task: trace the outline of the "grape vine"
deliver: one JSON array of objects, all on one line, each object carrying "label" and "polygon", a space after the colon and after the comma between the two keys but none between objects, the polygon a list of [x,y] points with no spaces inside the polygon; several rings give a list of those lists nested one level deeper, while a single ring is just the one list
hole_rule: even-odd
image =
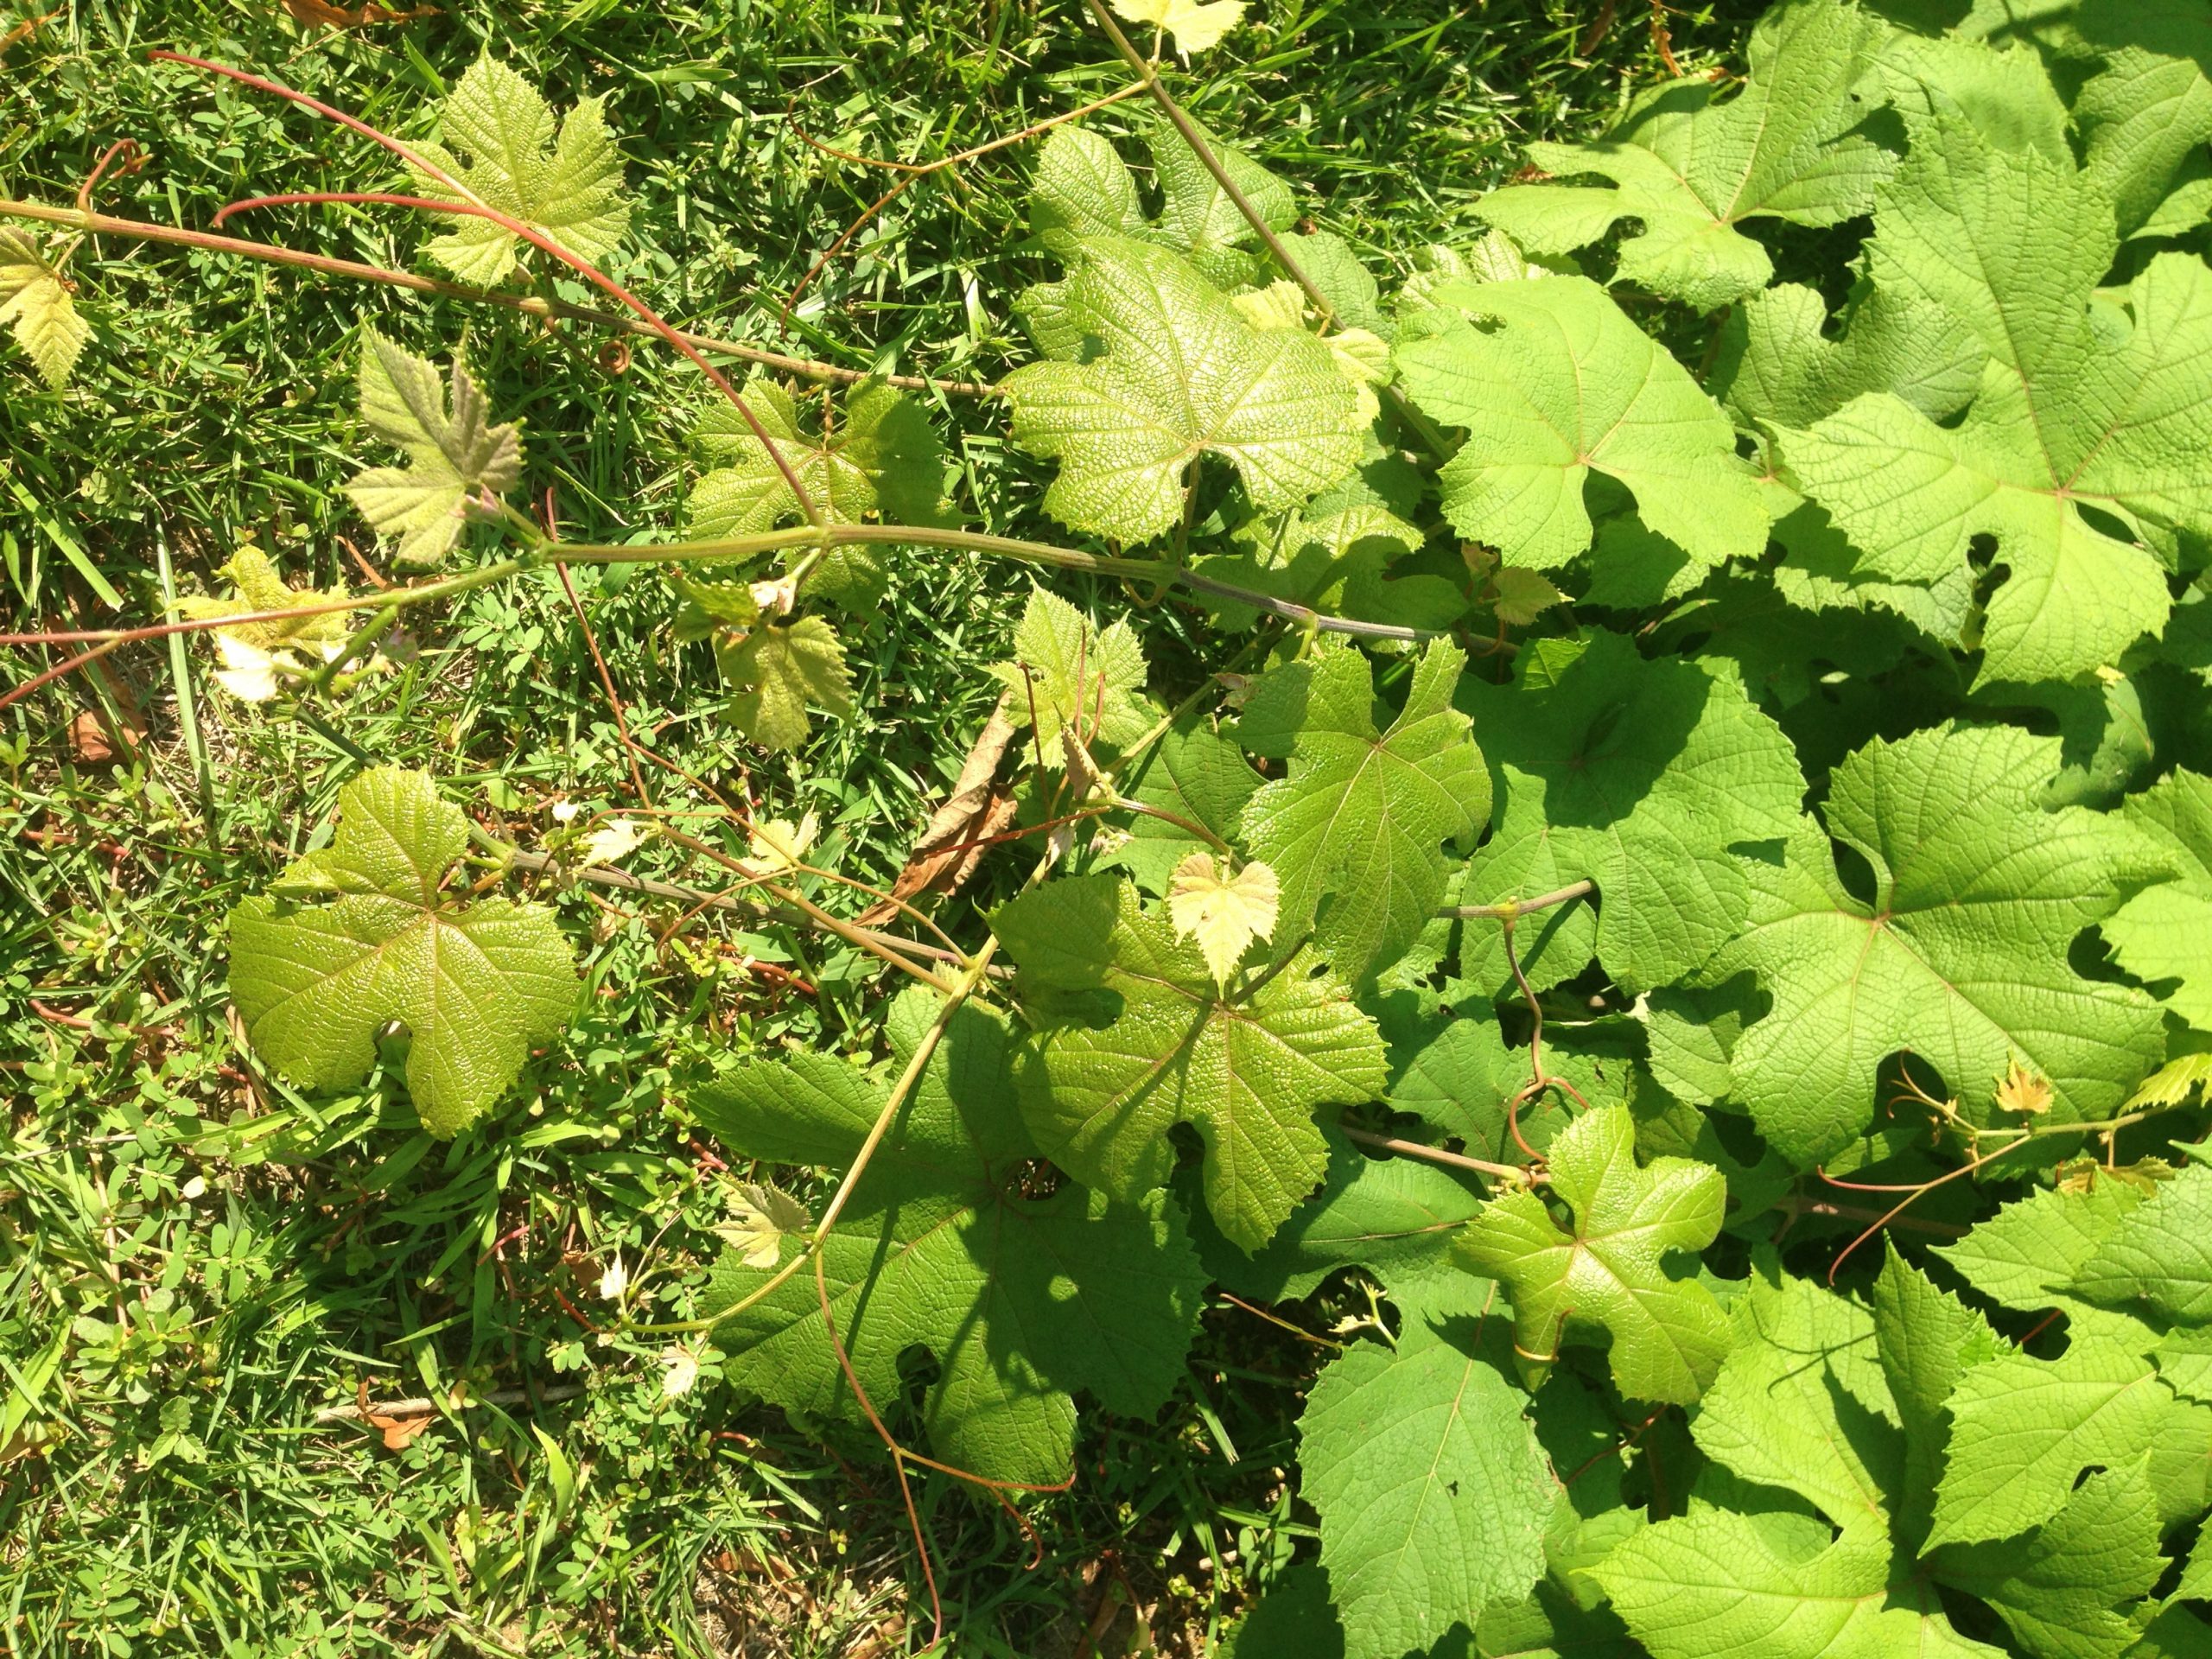
[{"label": "grape vine", "polygon": [[[625,728],[635,813],[522,855],[474,826],[425,773],[372,768],[341,791],[334,834],[230,918],[231,994],[256,1058],[304,1088],[360,1083],[394,1021],[421,1123],[449,1137],[492,1115],[575,1007],[577,961],[549,909],[499,887],[593,872],[645,824],[728,878],[716,901],[838,936],[881,963],[885,1060],[873,1070],[817,1052],[749,1060],[682,1108],[762,1182],[826,1171],[819,1208],[758,1184],[688,1323],[748,1395],[880,1437],[922,1534],[909,1471],[932,1470],[1009,1506],[1072,1481],[1085,1414],[1151,1414],[1178,1389],[1208,1285],[1282,1311],[1349,1272],[1383,1309],[1325,1363],[1303,1407],[1298,1484],[1319,1549],[1277,1573],[1228,1650],[1389,1659],[1424,1652],[2144,1659],[2212,1651],[2212,5],[2055,0],[2024,22],[1997,3],[1781,0],[1756,29],[1741,82],[1674,79],[1637,96],[1594,143],[1532,146],[1530,174],[1476,203],[1484,233],[1389,271],[1182,105],[1171,56],[1231,49],[1236,0],[1084,0],[1127,86],[944,164],[1030,143],[1029,286],[1001,296],[1034,352],[996,385],[859,374],[676,327],[600,266],[632,234],[619,142],[595,99],[559,112],[494,56],[470,69],[411,144],[257,74],[168,54],[181,90],[220,75],[391,150],[391,189],[251,197],[224,217],[296,205],[429,221],[430,277],[73,206],[0,201],[0,312],[48,397],[99,342],[67,270],[77,237],[140,238],[560,318],[690,359],[715,398],[669,414],[699,462],[674,521],[623,546],[566,541],[529,507],[545,462],[449,344],[440,360],[363,327],[355,505],[411,582],[309,594],[251,547],[163,622],[6,639],[79,649],[1,704],[131,640],[204,634],[214,677],[241,702],[344,712],[405,613],[539,570],[634,564],[663,581],[671,639],[711,650],[721,716],[763,749],[801,750],[855,704],[845,637],[914,559],[1006,560],[1038,581],[998,676],[1000,746],[910,889],[867,890],[814,858],[807,830],[728,808],[744,852],[654,806],[660,758]],[[931,409],[975,398],[1033,467],[1042,539],[974,522]],[[1010,844],[1025,861],[965,939],[934,898]],[[1172,595],[1213,656],[1198,678],[1160,667],[1147,615]],[[1141,102],[1142,161],[1085,119]],[[529,285],[560,268],[620,311],[555,302]],[[1065,574],[1127,601],[1102,620],[1047,585]]]}]

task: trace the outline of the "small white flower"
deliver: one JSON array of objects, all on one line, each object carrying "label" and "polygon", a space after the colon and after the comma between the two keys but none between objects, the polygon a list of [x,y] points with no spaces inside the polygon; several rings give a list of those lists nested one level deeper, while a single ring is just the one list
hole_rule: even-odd
[{"label": "small white flower", "polygon": [[565,799],[555,802],[550,808],[550,813],[556,823],[565,825],[572,822],[579,816],[582,810],[578,804]]},{"label": "small white flower", "polygon": [[601,1299],[612,1302],[619,1301],[626,1289],[629,1279],[628,1272],[618,1252],[608,1268],[603,1273],[598,1283],[598,1294]]},{"label": "small white flower", "polygon": [[664,1367],[661,1392],[664,1399],[677,1399],[691,1391],[697,1381],[700,1367],[698,1356],[692,1351],[680,1345],[672,1345],[659,1357]]}]

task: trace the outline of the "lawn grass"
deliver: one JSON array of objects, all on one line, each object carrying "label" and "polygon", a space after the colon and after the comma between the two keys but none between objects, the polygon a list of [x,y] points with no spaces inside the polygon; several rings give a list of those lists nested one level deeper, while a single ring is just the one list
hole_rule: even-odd
[{"label": "lawn grass", "polygon": [[[410,629],[401,667],[312,718],[272,719],[213,688],[204,646],[137,646],[0,715],[0,1090],[11,1106],[0,1172],[0,1637],[11,1654],[864,1654],[918,1648],[930,1628],[888,1465],[874,1440],[745,1407],[715,1379],[664,1399],[667,1339],[603,1335],[602,1274],[620,1257],[632,1309],[683,1318],[724,1199],[681,1105],[686,1088],[747,1051],[791,1041],[873,1053],[881,997],[871,960],[815,937],[761,932],[572,889],[547,896],[588,958],[589,1012],[493,1119],[450,1144],[430,1141],[395,1088],[302,1097],[251,1062],[226,1015],[223,916],[327,830],[337,790],[371,762],[426,766],[492,830],[534,845],[560,799],[594,810],[629,798],[616,721],[558,579],[548,571],[478,593]],[[615,272],[685,325],[853,366],[989,381],[1025,357],[1007,302],[1046,267],[1020,243],[1027,151],[1016,148],[910,190],[782,318],[782,298],[887,179],[804,144],[925,161],[1102,95],[1123,77],[1074,0],[714,0],[696,5],[454,6],[402,24],[308,29],[264,0],[88,4],[44,20],[0,55],[0,188],[65,203],[109,142],[137,139],[150,164],[101,188],[106,212],[200,227],[239,194],[388,185],[378,151],[300,112],[143,56],[162,45],[262,70],[404,132],[487,46],[566,103],[606,93],[639,209]],[[251,537],[299,582],[359,583],[373,544],[339,490],[361,454],[352,379],[363,321],[428,354],[466,345],[499,410],[524,417],[535,472],[574,537],[641,538],[675,517],[701,378],[644,341],[616,374],[589,332],[230,259],[102,239],[75,259],[95,337],[70,391],[48,394],[0,349],[0,538],[11,626],[92,626],[156,616]],[[1188,1387],[1154,1423],[1089,1419],[1074,1491],[1024,1506],[1033,1536],[950,1482],[920,1483],[953,1654],[1133,1651],[1140,1607],[1167,1652],[1194,1653],[1313,1536],[1285,1470],[1302,1386],[1326,1350],[1225,1300],[1209,1312]],[[1660,69],[1640,4],[1578,55],[1596,8],[1553,0],[1274,0],[1182,86],[1204,119],[1297,184],[1305,212],[1384,264],[1471,234],[1472,206],[1529,137],[1583,134]],[[1027,576],[961,555],[915,554],[851,646],[860,711],[791,759],[765,756],[717,725],[705,649],[673,645],[659,584],[582,579],[580,596],[631,725],[684,769],[782,817],[820,815],[826,860],[885,883],[987,714]],[[1033,534],[1044,471],[1008,450],[988,404],[932,397],[969,521]],[[308,207],[230,227],[327,253],[423,270],[421,228],[387,213]],[[461,1386],[474,1399],[400,1445],[317,1410]],[[1734,48],[1751,5],[1674,14],[1674,49],[1692,67]],[[1142,624],[1159,662],[1199,626],[1171,606]],[[712,877],[661,845],[629,867],[676,882]],[[0,651],[0,685],[59,658]],[[1287,1310],[1319,1337],[1357,1305]],[[1010,855],[985,865],[978,902],[1019,874]],[[1133,104],[1096,119],[1111,135],[1147,121]],[[969,899],[940,918],[974,937]]]}]

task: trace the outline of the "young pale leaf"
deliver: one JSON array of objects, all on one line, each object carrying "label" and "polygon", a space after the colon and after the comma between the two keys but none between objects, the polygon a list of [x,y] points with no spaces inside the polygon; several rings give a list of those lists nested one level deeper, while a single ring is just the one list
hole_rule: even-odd
[{"label": "young pale leaf", "polygon": [[1447,868],[1441,844],[1471,842],[1490,816],[1491,780],[1464,715],[1451,704],[1466,658],[1446,642],[1431,642],[1415,668],[1406,704],[1386,731],[1377,731],[1372,679],[1365,657],[1338,639],[1263,678],[1246,707],[1242,734],[1248,747],[1290,761],[1287,775],[1264,785],[1246,803],[1240,823],[1251,852],[1280,872],[1287,929],[1315,925],[1316,944],[1343,979],[1358,984],[1397,959],[1412,945],[1444,895]]},{"label": "young pale leaf", "polygon": [[1635,1119],[1625,1107],[1606,1107],[1575,1118],[1548,1148],[1547,1185],[1573,1211],[1573,1231],[1563,1231],[1541,1199],[1525,1189],[1493,1198],[1470,1226],[1459,1248],[1471,1270],[1501,1281],[1514,1306],[1516,1353],[1532,1388],[1541,1382],[1563,1342],[1592,1325],[1611,1333],[1610,1367],[1620,1391],[1631,1398],[1671,1403],[1694,1402],[1712,1382],[1728,1348],[1726,1321],[1709,1291],[1694,1280],[1670,1277],[1665,1258],[1675,1252],[1694,1252],[1713,1243],[1722,1221],[1726,1186],[1719,1169],[1675,1158],[1660,1158],[1641,1170],[1635,1160]]},{"label": "young pale leaf", "polygon": [[1749,77],[1735,98],[1721,99],[1722,83],[1706,76],[1668,83],[1640,95],[1602,141],[1584,146],[1541,143],[1529,146],[1530,162],[1554,175],[1602,175],[1611,186],[1512,186],[1484,196],[1476,211],[1526,249],[1560,256],[1600,238],[1618,219],[1637,219],[1642,229],[1620,244],[1618,277],[1703,309],[1713,309],[1763,289],[1773,275],[1767,252],[1738,226],[1762,215],[1808,226],[1827,226],[1866,213],[1896,160],[1858,129],[1880,100],[1872,52],[1885,31],[1877,18],[1832,0],[1800,0],[1772,9],[1751,35]]},{"label": "young pale leaf", "polygon": [[427,773],[389,766],[365,772],[340,791],[337,833],[331,845],[291,863],[278,885],[319,899],[297,904],[268,895],[245,898],[230,914],[231,992],[251,1041],[265,1059],[302,1086],[331,1087],[359,1083],[375,1065],[378,1031],[397,1020],[410,1034],[405,1080],[425,1130],[448,1138],[478,1118],[513,1081],[533,1045],[552,1040],[565,1030],[576,994],[572,956],[547,909],[496,898],[465,902],[443,889],[449,872],[468,847],[468,823],[459,809],[440,800]]},{"label": "young pale leaf", "polygon": [[1584,487],[1593,471],[1626,486],[1643,524],[1702,568],[1760,554],[1767,543],[1768,513],[1755,475],[1738,457],[1731,423],[1684,369],[1586,277],[1548,275],[1528,281],[1435,286],[1427,306],[1404,319],[1395,358],[1405,389],[1423,412],[1441,423],[1468,429],[1468,442],[1441,473],[1446,516],[1461,534],[1497,546],[1506,563],[1548,570],[1590,548],[1593,531]]},{"label": "young pale leaf", "polygon": [[[756,377],[740,393],[827,524],[856,524],[865,520],[926,526],[946,524],[951,518],[942,494],[945,465],[937,436],[922,410],[902,392],[881,384],[865,385],[847,396],[841,418],[810,432],[791,395],[772,381]],[[805,516],[782,472],[740,412],[724,402],[709,408],[694,431],[695,442],[718,465],[698,480],[686,504],[691,535],[706,540],[754,536]],[[825,595],[851,612],[866,612],[880,600],[888,580],[881,547],[854,546],[831,550],[810,579],[808,593]]]},{"label": "young pale leaf", "polygon": [[[1200,1179],[1207,1205],[1224,1235],[1247,1253],[1262,1246],[1324,1173],[1328,1147],[1312,1116],[1319,1107],[1373,1099],[1385,1079],[1383,1049],[1372,1025],[1307,950],[1234,994],[1221,989],[1196,945],[1178,940],[1167,918],[1144,912],[1128,882],[1090,875],[1052,881],[1018,898],[994,914],[991,925],[1021,971],[1017,985],[1044,1030],[1041,1043],[1021,1074],[1023,1112],[1047,1156],[1081,1179],[1130,1201],[1166,1184],[1176,1154],[1167,1132],[1179,1122],[1194,1125],[1205,1148]],[[1105,1024],[1085,1024],[1103,1001],[1113,1011]]]},{"label": "young pale leaf", "polygon": [[[986,1478],[1043,1484],[1070,1473],[1078,1390],[1119,1413],[1149,1415],[1179,1379],[1203,1298],[1204,1275],[1168,1195],[1156,1191],[1124,1204],[1068,1182],[1045,1198],[1027,1196],[1039,1150],[1023,1126],[1008,1069],[1012,1035],[1004,1019],[969,1003],[957,1012],[911,1100],[874,1152],[821,1257],[832,1319],[854,1372],[879,1412],[892,1412],[906,1388],[901,1357],[915,1348],[931,1354],[938,1369],[920,1407],[931,1449],[939,1459]],[[883,1090],[848,1063],[825,1053],[801,1053],[786,1064],[753,1062],[692,1097],[700,1118],[730,1150],[776,1163],[849,1166],[880,1112]],[[717,1326],[716,1344],[733,1351],[723,1375],[789,1408],[860,1420],[862,1414],[827,1338],[813,1274],[803,1272]],[[715,1267],[709,1313],[760,1289],[770,1274],[732,1249]],[[939,1005],[917,990],[895,1007],[890,1027],[895,1059],[910,1057]]]},{"label": "young pale leaf", "polygon": [[1217,869],[1213,854],[1203,850],[1192,853],[1175,868],[1169,890],[1169,912],[1179,936],[1195,939],[1217,985],[1224,987],[1251,944],[1274,935],[1281,893],[1275,871],[1265,862],[1252,861],[1230,875],[1226,861]]},{"label": "young pale leaf", "polygon": [[70,283],[43,257],[36,242],[23,231],[0,227],[0,323],[7,326],[48,386],[58,392],[66,385],[91,331],[78,313]]},{"label": "young pale leaf", "polygon": [[[1811,427],[1778,433],[1779,454],[1789,479],[1831,514],[1870,574],[1900,582],[1933,583],[1961,566],[1975,536],[1993,536],[2010,575],[1988,601],[1983,680],[2073,679],[2115,661],[2134,639],[2163,627],[2171,607],[2160,554],[2179,532],[2212,533],[2212,487],[2198,461],[2212,441],[2212,381],[2202,366],[2212,346],[2212,271],[2191,257],[2155,257],[2120,296],[2125,314],[2094,299],[2116,251],[2112,203],[2069,159],[1995,147],[1962,119],[1931,123],[1882,197],[1868,258],[1875,283],[1942,307],[1974,329],[1990,355],[1976,397],[1961,423],[1942,427],[1891,392],[1868,392]],[[2101,525],[2149,539],[2148,550]]]},{"label": "young pale leaf", "polygon": [[1065,734],[1071,730],[1084,748],[1096,742],[1126,743],[1142,734],[1153,723],[1140,698],[1147,671],[1141,645],[1125,620],[1116,620],[1101,632],[1071,603],[1039,588],[1033,588],[1014,635],[1014,659],[993,664],[990,671],[1011,691],[1007,710],[1018,728],[1035,723],[1037,749],[1048,766],[1062,764]]},{"label": "young pale leaf", "polygon": [[[1503,807],[1494,835],[1471,865],[1465,891],[1483,902],[1531,899],[1586,878],[1597,882],[1601,906],[1569,906],[1528,916],[1516,928],[1516,946],[1535,984],[1556,984],[1580,971],[1594,952],[1607,972],[1632,992],[1681,978],[1735,936],[1751,903],[1746,861],[1732,849],[1785,836],[1797,818],[1804,786],[1789,741],[1734,680],[1681,659],[1646,660],[1624,636],[1593,630],[1578,655],[1564,642],[1547,641],[1522,653],[1514,684],[1496,687],[1471,676],[1459,691],[1482,735]],[[1467,929],[1460,970],[1470,981],[1503,995],[1515,993],[1494,924]]]},{"label": "young pale leaf", "polygon": [[2195,1028],[2212,1030],[2212,778],[2178,770],[2142,794],[2127,798],[2122,810],[2126,819],[2158,843],[2169,858],[2174,878],[2133,896],[2101,925],[2121,965],[2143,980],[2156,983],[2176,982],[2163,1000]]},{"label": "young pale leaf", "polygon": [[[419,173],[414,181],[421,194],[438,200],[474,201],[517,219],[588,261],[597,262],[615,248],[627,229],[630,208],[622,197],[622,160],[605,123],[603,98],[585,98],[561,120],[556,143],[553,114],[540,93],[512,68],[486,56],[470,67],[440,106],[440,125],[444,142],[415,146],[430,161],[465,187],[460,194]],[[429,244],[431,256],[463,282],[490,285],[504,280],[516,267],[519,238],[487,219],[450,215],[453,229]]]},{"label": "young pale leaf", "polygon": [[2132,1464],[2094,1472],[2066,1497],[2058,1513],[2026,1539],[1946,1547],[1929,1564],[1934,1577],[1947,1586],[1978,1596],[1998,1611],[2027,1653],[2062,1659],[2117,1659],[2133,1649],[2139,1632],[2124,1605],[2148,1594],[2167,1563],[2159,1548],[2161,1519],[2144,1459]]},{"label": "young pale leaf", "polygon": [[1186,56],[1214,47],[1242,21],[1247,0],[1113,0],[1113,10],[1129,22],[1162,28],[1173,37],[1177,48]]},{"label": "young pale leaf", "polygon": [[1792,840],[1783,860],[1749,866],[1754,894],[1747,927],[1701,970],[1713,984],[1749,969],[1774,999],[1771,1012],[1745,1029],[1732,1054],[1733,1091],[1777,1151],[1803,1167],[1834,1154],[1873,1115],[1876,1071],[1888,1056],[1907,1049],[1936,1069],[1976,1122],[1986,1121],[1998,1087],[2017,1059],[2051,1083],[2050,1122],[2100,1120],[2117,1109],[2164,1051],[2158,1008],[2143,992],[2077,974],[2067,954],[2076,935],[2114,909],[2128,874],[2146,868],[2140,839],[2115,820],[2075,807],[2046,813],[2037,797],[2059,763],[2059,743],[2013,728],[1944,726],[1859,750],[1834,770],[1825,813],[1828,831],[1872,866],[1872,901],[1856,898],[1840,876],[1826,841],[1808,829]]},{"label": "young pale leaf", "polygon": [[792,749],[803,743],[810,729],[809,706],[818,707],[840,718],[850,714],[850,683],[842,645],[835,631],[821,617],[807,616],[788,624],[762,623],[734,645],[717,644],[715,656],[723,683],[732,692],[727,711],[737,728],[767,749]]},{"label": "young pale leaf", "polygon": [[1478,1319],[1457,1317],[1434,1326],[1415,1313],[1396,1350],[1364,1341],[1332,1361],[1316,1382],[1300,1424],[1302,1492],[1320,1516],[1321,1559],[1344,1631],[1346,1659],[1397,1659],[1409,1649],[1427,1651],[1459,1623],[1473,1624],[1485,1608],[1523,1600],[1544,1573],[1543,1535],[1556,1488],[1523,1407],[1525,1401],[1482,1350]]},{"label": "young pale leaf", "polygon": [[372,435],[405,453],[407,467],[365,469],[347,486],[347,493],[378,531],[398,538],[395,561],[404,566],[429,566],[442,559],[461,535],[469,503],[479,497],[502,498],[519,482],[523,454],[518,424],[491,424],[482,395],[458,353],[452,361],[450,413],[445,387],[434,365],[365,329],[359,379],[359,412]]},{"label": "young pale leaf", "polygon": [[770,1270],[780,1265],[787,1239],[803,1249],[805,1235],[812,1230],[811,1218],[798,1201],[772,1185],[745,1182],[728,1199],[729,1219],[709,1229],[728,1246],[745,1268]]},{"label": "young pale leaf", "polygon": [[[276,696],[288,678],[309,673],[340,651],[352,626],[346,612],[335,611],[311,616],[238,625],[212,631],[221,668],[215,672],[219,684],[244,702],[265,702]],[[238,591],[235,599],[190,596],[180,599],[176,608],[186,618],[202,620],[280,611],[311,602],[348,597],[343,585],[331,590],[294,590],[284,582],[268,556],[251,543],[242,545],[216,573],[227,578]]]},{"label": "young pale leaf", "polygon": [[2083,1471],[2096,1466],[2124,1470],[2149,1454],[2152,1486],[2169,1518],[2200,1511],[2204,1501],[2204,1454],[2212,1409],[2177,1401],[2147,1361],[2101,1338],[2076,1338],[2058,1359],[2047,1361],[2014,1351],[1967,1370],[1948,1405],[1954,1426],[1948,1464],[1937,1492],[1928,1547],[2005,1538],[2050,1522],[2059,1514]]},{"label": "young pale leaf", "polygon": [[[1688,1514],[1637,1531],[1589,1572],[1655,1659],[1889,1659],[1909,1653],[1928,1659],[1998,1659],[1999,1650],[1962,1637],[1949,1625],[1936,1594],[1893,1551],[1884,1501],[1901,1452],[1895,1409],[1873,1353],[1874,1324],[1862,1309],[1807,1281],[1755,1282],[1737,1302],[1735,1343],[1691,1426],[1700,1449],[1734,1480],[1700,1479],[1715,1495],[1694,1497]],[[1751,1514],[1734,1505],[1757,1499]]]},{"label": "young pale leaf", "polygon": [[1339,480],[1359,460],[1355,393],[1321,340],[1300,331],[1257,331],[1182,257],[1168,250],[1104,235],[1084,242],[1084,261],[1065,284],[1064,321],[1080,337],[1096,338],[1097,351],[1084,360],[1039,361],[1017,370],[1001,384],[1014,404],[1013,436],[1029,451],[1062,463],[1044,505],[1066,525],[1130,543],[1145,542],[1168,531],[1182,518],[1187,470],[1205,454],[1224,456],[1236,469],[1251,500],[1262,509],[1288,507]]}]

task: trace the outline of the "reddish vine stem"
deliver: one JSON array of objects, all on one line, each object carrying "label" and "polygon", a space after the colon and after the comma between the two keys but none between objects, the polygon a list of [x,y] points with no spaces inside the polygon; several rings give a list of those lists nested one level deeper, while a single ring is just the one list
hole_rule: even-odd
[{"label": "reddish vine stem", "polygon": [[729,380],[645,302],[589,262],[513,216],[476,203],[448,201],[393,192],[305,192],[258,196],[227,204],[215,217],[218,226],[231,214],[259,207],[315,204],[392,206],[435,214],[480,218],[521,238],[573,270],[637,315],[657,334],[694,364],[738,412],[783,480],[810,524],[818,527],[824,524],[821,509],[785,454]]},{"label": "reddish vine stem", "polygon": [[[639,319],[531,295],[484,289],[369,264],[239,238],[9,199],[0,199],[0,219],[22,219],[141,241],[184,246],[358,280],[429,296],[493,305],[544,320],[572,321],[632,334],[652,335],[656,332]],[[677,331],[701,351],[737,359],[810,378],[853,384],[876,379],[903,389],[973,397],[1000,397],[999,388],[986,384],[894,374],[884,375],[793,356],[691,330]]]},{"label": "reddish vine stem", "polygon": [[122,639],[110,639],[55,665],[0,695],[0,710],[3,710],[44,687],[99,660],[128,642]]}]

